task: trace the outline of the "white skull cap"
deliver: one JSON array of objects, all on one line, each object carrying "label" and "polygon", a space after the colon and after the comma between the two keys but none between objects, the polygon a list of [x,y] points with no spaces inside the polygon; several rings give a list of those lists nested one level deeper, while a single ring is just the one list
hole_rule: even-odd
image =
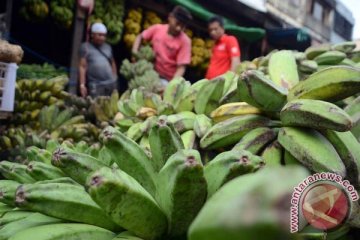
[{"label": "white skull cap", "polygon": [[107,34],[107,30],[106,26],[102,23],[94,23],[91,28],[91,32],[94,33],[98,33]]}]

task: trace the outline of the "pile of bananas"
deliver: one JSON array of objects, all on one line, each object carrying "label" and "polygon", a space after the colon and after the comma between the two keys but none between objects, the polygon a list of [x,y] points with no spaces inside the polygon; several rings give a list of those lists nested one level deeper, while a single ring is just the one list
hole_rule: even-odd
[{"label": "pile of bananas", "polygon": [[12,121],[16,124],[22,124],[33,123],[34,128],[39,127],[37,120],[39,114],[42,107],[44,106],[56,104],[57,105],[64,105],[64,100],[68,95],[68,93],[64,91],[65,86],[68,82],[68,76],[62,75],[49,79],[26,79],[18,80],[16,86],[15,109]]},{"label": "pile of bananas", "polygon": [[137,8],[135,9],[130,9],[127,14],[127,16],[124,22],[125,30],[123,40],[125,44],[128,49],[131,49],[136,37],[141,31],[141,24],[143,16],[142,15],[142,10],[141,8]]},{"label": "pile of bananas", "polygon": [[51,15],[55,22],[55,24],[61,28],[68,29],[72,26],[74,15],[75,0],[52,0],[50,4],[51,11]]},{"label": "pile of bananas", "polygon": [[137,54],[133,56],[138,60],[135,63],[131,63],[128,59],[123,60],[122,64],[119,70],[120,74],[123,75],[128,82],[128,89],[134,89],[140,87],[144,87],[147,91],[154,92],[159,92],[161,89],[161,84],[160,79],[158,73],[154,69],[153,64],[149,60],[154,60],[154,54],[150,46],[142,46]]},{"label": "pile of bananas", "polygon": [[153,25],[157,24],[161,24],[162,22],[162,20],[155,12],[151,11],[146,11],[145,14],[143,26],[143,30],[144,30]]},{"label": "pile of bananas", "polygon": [[113,45],[117,44],[121,39],[122,34],[123,30],[123,19],[125,11],[125,0],[96,0],[95,3],[94,11],[90,18],[90,23],[99,22],[103,22],[106,26],[108,31],[107,36],[107,42]]},{"label": "pile of bananas", "polygon": [[211,57],[211,51],[212,47],[214,44],[213,40],[208,39],[206,40],[203,39],[198,37],[194,37],[193,39],[192,37],[192,55],[191,62],[190,66],[195,67],[199,67],[202,69],[206,69],[208,65],[210,57]]},{"label": "pile of bananas", "polygon": [[107,126],[109,122],[113,120],[115,116],[118,112],[117,104],[119,100],[119,95],[117,90],[114,90],[110,97],[106,96],[100,96],[93,100],[90,109],[95,114],[96,120],[99,126]]},{"label": "pile of bananas", "polygon": [[17,80],[24,79],[33,79],[52,78],[60,75],[64,75],[68,73],[62,68],[57,68],[53,65],[46,63],[42,64],[44,65],[34,64],[20,64],[18,69],[17,70]]},{"label": "pile of bananas", "polygon": [[47,3],[43,0],[23,0],[23,5],[20,10],[20,15],[28,21],[33,22],[38,22],[43,20],[48,16],[49,10]]}]

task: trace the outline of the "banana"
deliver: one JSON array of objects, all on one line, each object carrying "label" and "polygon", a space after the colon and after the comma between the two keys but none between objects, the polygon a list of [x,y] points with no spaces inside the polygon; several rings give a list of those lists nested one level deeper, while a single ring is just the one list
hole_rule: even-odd
[{"label": "banana", "polygon": [[176,130],[180,133],[182,133],[189,130],[193,130],[196,114],[192,112],[188,111],[184,112],[182,112],[175,114],[174,114],[167,116],[167,120],[168,122],[173,124]]},{"label": "banana", "polygon": [[155,109],[146,107],[141,107],[136,113],[136,117],[138,117],[142,119],[146,119],[153,116],[157,115],[157,111]]},{"label": "banana", "polygon": [[343,110],[337,106],[331,103],[319,100],[307,99],[297,99],[289,102],[283,108],[280,113],[280,119],[284,126],[295,126],[308,127],[316,129],[329,129],[342,132],[351,130],[353,124],[350,116]]},{"label": "banana", "polygon": [[191,88],[191,86],[187,88],[186,88],[180,99],[178,103],[174,108],[175,108],[175,112],[178,113],[186,111],[191,111],[193,110],[197,94],[197,91]]},{"label": "banana", "polygon": [[340,157],[333,146],[325,137],[315,130],[311,129],[300,128],[290,127],[284,127],[279,130],[278,139],[279,143],[292,155],[301,163],[312,171],[317,172],[333,172],[338,174],[344,178],[346,174],[345,167]]},{"label": "banana", "polygon": [[[279,216],[285,216],[286,220],[290,214],[289,208],[279,208],[278,204],[282,205],[283,201],[286,202],[291,201],[291,195],[294,190],[293,188],[308,176],[308,172],[302,168],[291,168],[276,167],[272,168],[265,168],[252,174],[246,174],[236,178],[226,184],[215,193],[205,204],[200,212],[190,226],[188,233],[188,240],[213,240],[236,239],[248,240],[259,239],[299,239],[289,233],[289,221],[283,221]],[[277,188],[272,188],[267,185],[271,182]]]},{"label": "banana", "polygon": [[276,139],[277,135],[276,131],[267,127],[260,127],[249,131],[249,132],[244,135],[241,139],[232,149],[235,150],[245,150],[250,152],[253,154],[260,154],[263,149],[271,142]]},{"label": "banana", "polygon": [[275,140],[264,149],[260,156],[263,158],[266,167],[271,166],[280,166],[282,161],[283,151],[284,151],[282,147],[278,141],[276,140]]},{"label": "banana", "polygon": [[302,61],[301,61],[299,65],[298,66],[298,67],[301,72],[308,73],[313,73],[317,71],[318,67],[318,65],[316,61],[310,60],[304,60]]},{"label": "banana", "polygon": [[[272,54],[269,60],[269,64],[268,68],[269,74],[271,79],[276,85],[286,89],[290,89],[294,86],[299,82],[299,78],[297,70],[296,60],[292,52],[287,50],[282,50]],[[265,99],[268,100],[270,99]]]},{"label": "banana", "polygon": [[238,90],[240,97],[240,99],[257,108],[267,111],[277,111],[281,109],[286,103],[287,89],[281,86],[276,85],[275,83],[268,79],[260,72],[256,70],[248,70],[241,75],[238,82]]},{"label": "banana", "polygon": [[246,133],[252,129],[259,127],[263,127],[271,125],[271,120],[267,118],[260,116],[251,114],[247,114],[242,116],[234,117],[224,121],[216,124],[208,130],[206,134],[201,138],[200,143],[200,147],[204,149],[214,149],[228,146],[233,144],[239,141]]},{"label": "banana", "polygon": [[333,66],[317,72],[309,76],[306,80],[302,81],[291,89],[287,97],[288,101],[295,99],[314,99],[335,102],[339,100],[344,99],[360,91],[360,69],[358,69],[346,66]]},{"label": "banana", "polygon": [[11,180],[0,180],[0,202],[6,204],[10,206],[15,207],[15,194],[17,187],[21,185],[21,184],[15,181]]},{"label": "banana", "polygon": [[27,210],[39,212],[50,216],[70,221],[85,223],[105,228],[111,230],[120,230],[121,228],[113,222],[111,220],[105,213],[91,198],[82,186],[64,183],[47,183],[45,184],[26,184],[19,187],[16,192],[16,204],[19,208]]},{"label": "banana", "polygon": [[223,91],[225,80],[222,76],[220,76],[204,84],[197,93],[197,94],[194,107],[196,113],[199,114],[204,114],[209,115],[213,110],[217,108],[219,104],[219,100],[221,99]]},{"label": "banana", "polygon": [[155,109],[159,109],[158,108],[159,105],[162,101],[161,97],[157,94],[148,92],[145,92],[144,95],[144,106],[147,107]]},{"label": "banana", "polygon": [[360,144],[351,132],[338,132],[330,130],[326,130],[321,132],[334,147],[342,160],[345,166],[346,170],[346,178],[358,189],[360,186]]},{"label": "banana", "polygon": [[108,230],[95,226],[86,224],[72,223],[60,223],[58,224],[50,224],[33,227],[27,229],[16,234],[8,239],[17,240],[33,239],[40,240],[45,240],[66,239],[70,240],[75,239],[100,240],[112,240],[115,235],[114,233]]},{"label": "banana", "polygon": [[149,135],[149,140],[152,157],[152,161],[156,172],[160,171],[160,170],[166,162],[169,157],[180,149],[184,149],[184,145],[181,138],[180,134],[177,132],[172,123],[167,122],[165,119],[160,117],[156,125],[151,128]]},{"label": "banana", "polygon": [[253,155],[252,153],[245,150],[240,150],[236,149],[231,151],[223,152],[218,155],[211,161],[205,165],[204,171],[206,180],[208,184],[208,199],[223,185],[233,179],[241,175],[254,172],[261,168],[265,164],[262,158],[258,156]]},{"label": "banana", "polygon": [[212,126],[212,120],[209,118],[204,114],[197,114],[194,122],[194,126],[193,128],[198,138],[202,138],[206,133]]},{"label": "banana", "polygon": [[60,169],[68,176],[72,178],[79,183],[83,185],[85,184],[87,176],[92,172],[104,166],[108,166],[106,164],[91,156],[86,154],[76,152],[72,150],[66,149],[61,147],[54,151],[52,158],[52,165]]},{"label": "banana", "polygon": [[139,88],[135,89],[134,88],[131,92],[130,97],[129,99],[133,102],[134,102],[138,105],[140,106],[144,106],[144,94],[143,90],[142,90]]},{"label": "banana", "polygon": [[140,238],[130,232],[126,231],[123,232],[119,234],[114,238],[111,240],[144,240]]},{"label": "banana", "polygon": [[119,167],[123,171],[130,175],[134,178],[151,194],[155,194],[155,171],[154,164],[155,160],[151,161],[143,149],[135,142],[127,137],[122,133],[118,131],[112,127],[108,127],[100,134],[100,140],[106,147],[111,155],[113,160]]},{"label": "banana", "polygon": [[199,152],[195,150],[180,150],[170,157],[159,173],[157,180],[157,190],[156,199],[159,205],[166,215],[168,219],[168,234],[167,238],[179,237],[185,234],[189,226],[200,210],[206,200],[207,190],[207,183],[204,175],[204,171]]},{"label": "banana", "polygon": [[289,152],[290,151],[284,150],[283,160],[283,164],[286,166],[293,165],[300,165],[301,167],[301,163]]},{"label": "banana", "polygon": [[61,126],[62,124],[70,119],[71,119],[72,115],[73,115],[73,111],[70,109],[65,109],[61,111],[56,118],[52,123],[51,125],[51,129],[49,130],[54,130]]},{"label": "banana", "polygon": [[181,138],[184,146],[184,149],[195,149],[195,143],[196,145],[195,139],[196,141],[196,135],[194,131],[192,129],[181,134]]},{"label": "banana", "polygon": [[260,109],[257,108],[252,106],[245,102],[232,102],[234,103],[230,103],[224,104],[220,106],[212,112],[211,112],[210,116],[215,123],[217,123],[228,119],[234,117],[242,115],[251,114],[259,114],[261,113]]},{"label": "banana", "polygon": [[25,165],[13,162],[5,161],[1,161],[0,164],[0,171],[3,176],[7,179],[9,180],[13,180],[20,183],[32,183],[36,181],[36,180],[31,177],[26,171],[26,167]]},{"label": "banana", "polygon": [[142,135],[148,135],[150,131],[150,130],[157,122],[158,118],[157,116],[153,116],[148,118],[143,122],[142,123],[140,129],[141,129]]},{"label": "banana", "polygon": [[344,42],[332,45],[331,48],[333,50],[340,51],[344,53],[350,53],[356,48],[356,44],[355,42],[347,41],[349,42]]},{"label": "banana", "polygon": [[305,54],[307,59],[309,60],[313,60],[313,59],[321,54],[322,54],[330,50],[330,45],[328,44],[322,44],[324,45],[312,46],[310,47],[305,50]]},{"label": "banana", "polygon": [[[3,214],[0,219],[0,226],[3,226],[9,223],[23,219],[35,213],[33,213],[33,212],[17,210],[12,210],[14,211],[10,211]],[[15,192],[14,193],[15,195]]]},{"label": "banana", "polygon": [[184,93],[188,91],[187,89],[190,89],[191,84],[183,78],[181,76],[170,81],[168,85],[166,87],[163,95],[163,99],[165,102],[170,104],[175,108],[177,107]]},{"label": "banana", "polygon": [[51,165],[51,152],[50,152],[45,149],[41,149],[35,146],[31,146],[26,149],[26,152],[28,161],[36,161],[45,163]]},{"label": "banana", "polygon": [[27,171],[29,175],[33,178],[38,181],[47,180],[57,179],[58,178],[65,177],[65,174],[58,168],[45,163],[40,162],[36,161],[31,161],[27,166]]},{"label": "banana", "polygon": [[[32,227],[50,224],[55,223],[59,223],[63,222],[63,220],[45,215],[40,213],[34,213],[26,217],[18,220],[7,224],[0,229],[0,238],[1,240],[5,240],[9,239],[14,236],[14,235]],[[25,239],[29,239],[31,238],[27,238]]]},{"label": "banana", "polygon": [[126,134],[127,137],[135,141],[137,141],[141,138],[143,133],[141,129],[141,128],[143,124],[142,122],[137,122],[139,123],[136,123],[131,126],[130,127],[127,131]]},{"label": "banana", "polygon": [[318,65],[335,65],[339,63],[345,59],[346,58],[346,54],[342,52],[338,51],[328,51],[324,53],[323,53],[313,59],[316,61]]},{"label": "banana", "polygon": [[104,167],[89,176],[87,183],[88,191],[94,201],[101,206],[114,222],[137,235],[138,236],[147,239],[156,239],[163,235],[167,228],[167,218],[153,198],[133,177],[120,170],[112,169]]}]

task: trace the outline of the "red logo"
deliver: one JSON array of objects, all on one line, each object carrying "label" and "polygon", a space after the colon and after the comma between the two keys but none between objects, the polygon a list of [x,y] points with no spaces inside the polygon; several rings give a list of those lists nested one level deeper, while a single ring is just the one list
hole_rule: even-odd
[{"label": "red logo", "polygon": [[326,183],[322,183],[312,187],[305,193],[301,207],[305,218],[309,224],[318,229],[325,230],[331,229],[343,223],[347,216],[349,211],[349,201],[347,196],[342,189],[334,185]]}]

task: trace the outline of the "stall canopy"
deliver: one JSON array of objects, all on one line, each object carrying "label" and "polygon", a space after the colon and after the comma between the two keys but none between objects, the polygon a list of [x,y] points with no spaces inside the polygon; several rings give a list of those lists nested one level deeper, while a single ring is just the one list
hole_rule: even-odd
[{"label": "stall canopy", "polygon": [[[225,18],[224,21],[224,28],[230,33],[236,36],[241,39],[251,42],[257,41],[265,36],[265,30],[261,28],[255,28],[241,27],[239,26],[234,22],[229,19]],[[202,20],[206,21],[216,13],[214,13],[209,11],[203,7],[199,4],[192,0],[169,0],[172,4],[180,5],[186,8],[196,17]]]},{"label": "stall canopy", "polygon": [[311,45],[311,37],[304,29],[294,28],[290,28],[288,29],[269,29],[266,33],[268,42],[278,48],[291,49],[302,51],[303,51],[308,47]]}]

